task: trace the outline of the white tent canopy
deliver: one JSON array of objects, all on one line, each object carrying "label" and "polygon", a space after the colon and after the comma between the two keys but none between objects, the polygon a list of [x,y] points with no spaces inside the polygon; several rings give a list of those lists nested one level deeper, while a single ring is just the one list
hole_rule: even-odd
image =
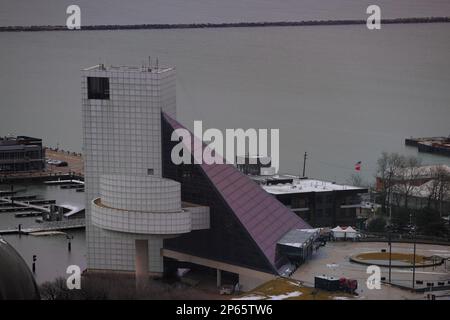
[{"label": "white tent canopy", "polygon": [[344,228],[338,226],[330,230],[333,232],[333,236],[337,239],[346,238],[350,238],[352,239],[357,237],[358,232],[353,228],[351,226]]},{"label": "white tent canopy", "polygon": [[357,231],[350,226],[348,227],[343,231],[346,233],[346,237],[349,238],[356,238],[357,236]]},{"label": "white tent canopy", "polygon": [[336,227],[331,230],[333,234],[334,237],[337,238],[344,238],[345,236],[345,234],[344,229],[343,229],[339,226]]}]

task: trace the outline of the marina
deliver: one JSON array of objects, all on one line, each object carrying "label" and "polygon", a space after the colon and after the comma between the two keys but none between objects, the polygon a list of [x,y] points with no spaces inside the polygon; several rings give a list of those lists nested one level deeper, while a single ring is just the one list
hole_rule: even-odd
[{"label": "marina", "polygon": [[[11,184],[9,193],[3,192],[4,196],[0,197],[0,214],[11,221],[11,217],[17,219],[21,218],[21,223],[2,223],[0,218],[0,234],[13,234],[15,233],[26,234],[37,231],[49,231],[71,229],[84,227],[84,207],[82,203],[82,196],[78,196],[76,192],[84,188],[84,182],[80,180],[66,179],[60,179],[53,181],[48,181],[35,185],[31,185],[30,191],[23,187],[17,188]],[[35,186],[42,190],[61,190],[61,194],[72,194],[80,200],[76,203],[69,201],[61,203],[54,198],[49,198],[46,194],[30,193],[34,190]],[[30,224],[32,218],[36,219]]]},{"label": "marina", "polygon": [[[85,260],[85,245],[84,194],[78,192],[74,189],[61,189],[59,184],[45,184],[41,182],[35,182],[28,180],[22,180],[25,182],[12,184],[13,192],[11,192],[11,184],[0,185],[0,190],[7,191],[0,195],[0,237],[13,244],[20,254],[31,268],[33,254],[37,256],[37,263],[36,278],[38,283],[54,279],[57,275],[64,276],[67,266],[71,264],[76,264],[84,268]],[[47,221],[45,216],[50,214],[46,212],[51,206],[64,207],[64,212],[58,221]],[[24,199],[14,201],[14,205],[11,204],[11,196],[15,199]],[[69,240],[71,244],[71,251],[67,251]],[[31,206],[42,207],[39,210]],[[71,180],[65,178],[62,180]]]}]

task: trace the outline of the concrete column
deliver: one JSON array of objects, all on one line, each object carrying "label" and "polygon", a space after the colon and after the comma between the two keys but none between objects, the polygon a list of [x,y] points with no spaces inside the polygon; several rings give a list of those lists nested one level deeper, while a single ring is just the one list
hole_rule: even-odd
[{"label": "concrete column", "polygon": [[221,287],[222,283],[221,278],[221,270],[219,269],[217,269],[217,286],[218,288]]},{"label": "concrete column", "polygon": [[135,254],[135,274],[136,286],[137,290],[141,290],[145,288],[147,284],[148,280],[149,259],[148,248],[148,240],[135,240],[135,245],[136,249]]}]

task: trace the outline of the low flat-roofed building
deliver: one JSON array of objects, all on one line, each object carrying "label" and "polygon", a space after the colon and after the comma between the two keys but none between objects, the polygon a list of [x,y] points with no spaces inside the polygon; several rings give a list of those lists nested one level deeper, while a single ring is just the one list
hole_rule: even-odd
[{"label": "low flat-roofed building", "polygon": [[271,176],[252,176],[251,178],[260,184],[263,189],[277,198],[281,202],[307,222],[314,227],[320,227],[341,225],[348,226],[355,226],[358,224],[357,215],[361,206],[361,200],[360,195],[368,192],[368,189],[349,185],[343,185],[332,182],[314,179],[302,178],[291,175],[275,175]]},{"label": "low flat-roofed building", "polygon": [[42,145],[42,140],[40,139],[24,136],[19,136],[15,137],[0,137],[0,173],[13,173],[27,171],[37,171],[45,169],[45,151]]}]

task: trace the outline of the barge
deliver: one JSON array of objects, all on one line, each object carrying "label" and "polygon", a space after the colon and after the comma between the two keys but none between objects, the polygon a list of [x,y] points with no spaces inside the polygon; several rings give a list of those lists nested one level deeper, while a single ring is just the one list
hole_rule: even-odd
[{"label": "barge", "polygon": [[435,137],[413,138],[409,138],[405,139],[405,145],[408,146],[417,147],[418,151],[420,152],[437,154],[446,156],[450,156],[450,136],[448,137]]}]

